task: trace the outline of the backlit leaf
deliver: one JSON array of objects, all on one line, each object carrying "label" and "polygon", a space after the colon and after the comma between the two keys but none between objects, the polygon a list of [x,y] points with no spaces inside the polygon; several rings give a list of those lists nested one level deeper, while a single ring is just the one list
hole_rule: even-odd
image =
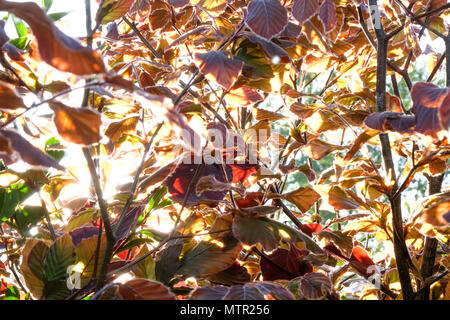
[{"label": "backlit leaf", "polygon": [[292,15],[298,20],[300,24],[302,24],[308,20],[314,15],[318,12],[319,6],[319,0],[294,0],[293,6],[292,9]]},{"label": "backlit leaf", "polygon": [[240,74],[242,70],[243,63],[239,61],[228,58],[223,52],[217,51],[212,51],[205,53],[196,53],[195,58],[196,62],[200,70],[205,76],[209,80],[216,82],[221,85],[226,89],[230,89]]},{"label": "backlit leaf", "polygon": [[71,108],[59,102],[53,101],[48,103],[49,105],[55,113],[54,120],[57,129],[60,136],[67,141],[77,144],[85,145],[89,145],[97,142],[101,139],[100,134],[101,116],[96,112],[87,108]]},{"label": "backlit leaf", "polygon": [[79,42],[61,32],[45,14],[43,10],[36,4],[31,2],[19,3],[7,1],[0,1],[0,10],[9,12],[26,21],[31,28],[37,40],[38,44],[39,54],[44,61],[61,71],[70,72],[79,75],[97,74],[105,72],[105,67],[98,53],[79,44]]},{"label": "backlit leaf", "polygon": [[280,4],[279,0],[252,0],[248,6],[247,24],[256,34],[269,40],[283,31],[288,22],[287,14],[287,10]]}]

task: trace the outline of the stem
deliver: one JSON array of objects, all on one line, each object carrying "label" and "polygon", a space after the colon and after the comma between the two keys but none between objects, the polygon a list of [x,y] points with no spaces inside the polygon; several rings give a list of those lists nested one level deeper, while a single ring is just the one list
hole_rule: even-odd
[{"label": "stem", "polygon": [[[394,234],[394,251],[404,300],[409,300],[414,295],[409,272],[410,258],[404,237],[402,216],[401,203],[401,197],[394,198],[389,196],[390,205],[392,214]],[[381,112],[386,111],[386,83],[387,61],[388,42],[389,40],[384,31],[380,19],[380,15],[377,4],[377,0],[369,0],[369,4],[372,8],[371,13],[377,39],[377,71],[376,94],[376,111]],[[391,177],[392,181],[396,181],[395,167],[390,146],[389,136],[386,134],[380,134],[381,146],[385,172]],[[392,194],[396,192],[397,186],[395,182],[392,190]]]}]

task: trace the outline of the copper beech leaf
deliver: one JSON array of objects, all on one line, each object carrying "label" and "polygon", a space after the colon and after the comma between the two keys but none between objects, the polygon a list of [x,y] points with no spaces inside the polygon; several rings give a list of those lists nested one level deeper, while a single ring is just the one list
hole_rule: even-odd
[{"label": "copper beech leaf", "polygon": [[296,190],[283,195],[285,199],[292,203],[296,205],[299,210],[304,213],[310,209],[321,197],[315,190],[310,187],[303,187]]},{"label": "copper beech leaf", "polygon": [[244,285],[240,285],[229,287],[222,286],[206,287],[199,287],[191,293],[189,300],[265,300],[268,295],[278,300],[294,300],[292,293],[280,284],[275,282],[265,281],[263,282],[248,283]]},{"label": "copper beech leaf", "polygon": [[[230,230],[232,222],[231,214],[217,218],[210,230],[211,233],[184,255],[180,262],[180,265],[175,274],[181,274],[187,276],[205,276],[214,274],[229,268],[235,261],[241,250],[242,246]],[[218,232],[223,230],[223,232]]]},{"label": "copper beech leaf", "polygon": [[200,70],[205,76],[208,79],[216,82],[222,86],[226,89],[230,89],[242,71],[243,63],[239,61],[228,58],[223,52],[217,51],[211,51],[206,53],[199,53],[195,54],[195,60]]},{"label": "copper beech leaf", "polygon": [[[41,168],[55,168],[62,171],[65,171],[65,168],[63,167],[51,157],[46,154],[39,149],[35,147],[18,133],[15,131],[7,129],[9,130],[0,130],[0,137],[9,141],[10,148],[5,148],[5,143],[1,144],[0,154],[0,158],[7,157],[11,159],[11,155],[14,159],[16,155],[22,160],[30,165],[34,167]],[[8,149],[13,151],[13,155],[8,153]],[[7,143],[6,147],[8,147]]]},{"label": "copper beech leaf", "polygon": [[13,86],[12,85],[2,81],[0,81],[0,111],[7,112],[11,112],[12,110],[23,109],[27,108],[23,101],[15,91]]},{"label": "copper beech leaf", "polygon": [[336,6],[333,0],[325,0],[320,7],[319,12],[319,17],[321,21],[323,24],[325,33],[327,33],[331,31],[335,28],[336,24]]},{"label": "copper beech leaf", "polygon": [[278,0],[252,0],[248,6],[248,15],[246,19],[247,24],[254,33],[269,40],[283,31],[288,22],[287,11]]},{"label": "copper beech leaf", "polygon": [[258,44],[263,51],[266,55],[272,62],[276,64],[281,63],[290,63],[291,59],[288,53],[281,47],[272,41],[267,40],[264,38],[257,35],[251,34],[249,33],[244,35],[252,42]]},{"label": "copper beech leaf", "polygon": [[101,24],[106,24],[124,16],[128,11],[136,0],[102,0],[99,6],[96,16],[96,21]]},{"label": "copper beech leaf", "polygon": [[57,28],[54,23],[36,3],[28,2],[23,3],[6,1],[1,0],[0,3],[0,11],[7,11],[24,20],[30,26],[38,43],[38,50],[41,57],[45,62],[61,71],[70,72],[77,75],[84,75],[104,73],[105,67],[98,53],[88,48],[84,47],[76,40],[66,35]]},{"label": "copper beech leaf", "polygon": [[308,20],[318,12],[320,0],[295,0],[293,4],[292,10],[292,14],[294,18],[298,20],[300,24],[302,24]]},{"label": "copper beech leaf", "polygon": [[105,135],[109,138],[110,138],[112,142],[117,142],[123,135],[131,133],[135,131],[137,125],[139,120],[138,117],[131,117],[122,120],[118,122],[115,122],[110,124],[105,132]]},{"label": "copper beech leaf", "polygon": [[98,142],[101,138],[100,133],[101,115],[95,111],[87,108],[72,108],[56,101],[51,101],[49,104],[50,108],[55,112],[54,121],[59,134],[62,138],[69,142],[84,145],[89,145]]},{"label": "copper beech leaf", "polygon": [[161,283],[158,282],[140,278],[136,278],[119,285],[119,293],[120,297],[124,300],[177,300],[175,294],[171,292],[168,288]]},{"label": "copper beech leaf", "polygon": [[232,285],[244,284],[251,281],[251,277],[246,268],[242,266],[236,261],[233,265],[226,269],[220,272],[215,274],[208,277],[208,280],[216,284],[227,285],[231,286]]},{"label": "copper beech leaf", "polygon": [[313,265],[303,258],[309,254],[309,250],[301,250],[291,243],[288,249],[278,248],[266,256],[261,258],[260,263],[262,276],[265,281],[271,281],[284,279],[285,280],[289,280],[313,271]]},{"label": "copper beech leaf", "polygon": [[[413,103],[412,111],[416,117],[416,122],[415,131],[416,131],[425,135],[436,137],[438,132],[445,128],[448,130],[449,121],[448,116],[450,97],[450,88],[441,88],[431,83],[419,82],[412,87],[411,96]],[[440,119],[443,114],[444,118]]]},{"label": "copper beech leaf", "polygon": [[257,92],[256,90],[246,87],[240,87],[238,88],[232,89],[226,94],[225,98],[230,104],[234,104],[242,106],[245,106],[253,104],[263,100],[264,99],[262,95]]},{"label": "copper beech leaf", "polygon": [[238,214],[234,216],[232,228],[233,233],[239,240],[248,245],[255,245],[259,243],[263,246],[265,250],[270,251],[275,249],[279,246],[279,242],[283,240],[287,242],[304,242],[307,249],[315,253],[323,253],[322,249],[308,236],[301,231],[282,223],[265,217],[255,218],[248,218]]},{"label": "copper beech leaf", "polygon": [[332,290],[332,284],[328,276],[324,274],[316,272],[306,274],[298,279],[299,285],[299,291],[303,296],[309,300],[320,300],[326,297]]},{"label": "copper beech leaf", "polygon": [[348,148],[348,146],[343,146],[331,144],[323,140],[319,139],[314,139],[310,141],[309,141],[306,146],[303,147],[303,149],[311,158],[315,160],[319,160],[323,158],[332,152],[340,150],[343,150]]},{"label": "copper beech leaf", "polygon": [[49,245],[45,241],[32,238],[26,240],[25,245],[22,250],[22,261],[20,267],[21,274],[23,275],[24,281],[26,285],[33,297],[37,299],[42,299],[44,287],[43,262],[49,248]]}]

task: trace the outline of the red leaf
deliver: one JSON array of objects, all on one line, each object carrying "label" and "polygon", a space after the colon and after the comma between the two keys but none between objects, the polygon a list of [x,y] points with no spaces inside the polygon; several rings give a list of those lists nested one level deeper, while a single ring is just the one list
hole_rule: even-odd
[{"label": "red leaf", "polygon": [[333,0],[325,0],[322,4],[319,11],[319,17],[324,26],[325,33],[327,33],[331,31],[335,28],[336,24],[336,8],[335,4]]},{"label": "red leaf", "polygon": [[205,53],[199,53],[195,54],[195,59],[200,70],[204,74],[206,78],[216,82],[221,85],[226,89],[230,89],[242,71],[243,63],[239,61],[233,60],[227,57],[223,52],[217,51],[213,51]]},{"label": "red leaf", "polygon": [[278,0],[252,0],[248,6],[247,24],[253,32],[269,40],[283,31],[288,22],[287,14],[287,10],[282,6]]},{"label": "red leaf", "polygon": [[375,264],[368,254],[362,247],[357,246],[353,248],[351,257],[349,261],[351,265],[365,277],[369,277],[372,273],[368,273],[367,270],[368,267],[375,265]]},{"label": "red leaf", "polygon": [[[166,183],[168,187],[168,190],[171,195],[171,199],[182,204],[192,180],[191,189],[187,198],[186,205],[188,208],[201,202],[206,202],[209,204],[217,205],[218,201],[222,200],[227,193],[227,191],[218,192],[216,191],[209,191],[203,192],[200,196],[196,194],[195,189],[199,179],[202,177],[212,175],[218,181],[223,182],[227,182],[223,173],[222,164],[186,164],[182,163],[177,167],[172,175],[167,178]],[[227,177],[232,177],[232,171],[230,167],[226,166],[226,171]],[[199,170],[196,178],[194,179],[196,170]]]},{"label": "red leaf", "polygon": [[293,4],[292,11],[292,15],[302,24],[308,20],[317,13],[317,12],[319,8],[319,0],[295,0]]},{"label": "red leaf", "polygon": [[39,53],[41,57],[45,62],[59,70],[73,73],[77,75],[85,75],[103,73],[105,72],[105,67],[98,53],[88,48],[84,47],[77,41],[61,32],[54,24],[52,20],[48,18],[42,9],[35,3],[29,2],[21,3],[5,1],[0,1],[0,10],[7,11],[24,20],[30,27],[37,40]]},{"label": "red leaf", "polygon": [[310,237],[312,237],[313,233],[317,233],[323,230],[324,226],[321,225],[316,223],[311,223],[309,224],[304,224],[300,226],[300,230],[306,234]]},{"label": "red leaf", "polygon": [[239,209],[254,207],[261,205],[264,197],[264,193],[260,192],[252,192],[247,194],[244,198],[236,199],[235,202]]},{"label": "red leaf", "polygon": [[269,259],[261,258],[260,262],[262,275],[265,281],[282,280],[280,279],[289,280],[313,271],[312,265],[306,261],[302,261],[304,257],[309,254],[309,250],[301,250],[293,245],[290,245],[290,250],[279,248],[266,257]]},{"label": "red leaf", "polygon": [[249,182],[248,180],[252,175],[256,174],[257,170],[259,166],[255,164],[230,164],[226,166],[232,169],[232,178],[233,176],[232,182],[235,183],[241,183],[248,186]]}]

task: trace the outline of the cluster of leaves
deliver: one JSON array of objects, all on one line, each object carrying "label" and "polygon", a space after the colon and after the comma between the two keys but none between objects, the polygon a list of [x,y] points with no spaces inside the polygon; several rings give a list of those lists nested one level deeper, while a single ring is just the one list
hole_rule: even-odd
[{"label": "cluster of leaves", "polygon": [[[95,19],[81,42],[63,33],[56,25],[65,13],[51,13],[52,0],[43,1],[43,6],[0,0],[0,10],[8,13],[0,23],[0,220],[0,297],[7,299],[313,299],[449,299],[450,193],[442,185],[450,152],[448,134],[450,127],[450,87],[441,88],[433,83],[444,68],[450,85],[449,55],[450,36],[448,32],[449,4],[440,0],[284,0],[100,0]],[[430,194],[408,214],[401,195],[420,174],[428,178]],[[409,70],[423,56],[429,60],[429,82],[412,83]],[[444,38],[446,54],[420,45],[423,38]],[[368,146],[377,148],[381,143],[383,163],[375,162]],[[411,90],[412,107],[401,98],[399,85]],[[238,145],[256,152],[256,161],[237,153]],[[288,177],[303,175],[305,183],[289,189]],[[333,166],[319,173],[316,163],[330,158]],[[9,22],[17,28],[17,38],[11,39],[5,30]],[[210,138],[218,133],[222,141],[233,141],[225,148]],[[405,161],[402,171],[397,174],[392,161]],[[386,92],[386,74],[394,90]],[[208,155],[224,161],[211,163]],[[83,101],[75,94],[84,90]]]}]

